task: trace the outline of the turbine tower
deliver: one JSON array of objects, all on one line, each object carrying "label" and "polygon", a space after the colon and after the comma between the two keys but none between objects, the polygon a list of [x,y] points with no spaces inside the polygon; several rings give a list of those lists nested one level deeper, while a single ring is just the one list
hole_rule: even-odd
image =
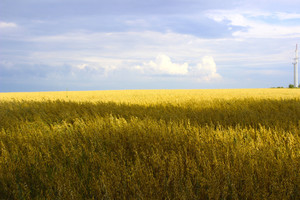
[{"label": "turbine tower", "polygon": [[298,59],[299,59],[298,55],[298,51],[297,44],[296,45],[295,56],[294,60],[295,62],[293,63],[294,67],[294,87],[298,87]]}]

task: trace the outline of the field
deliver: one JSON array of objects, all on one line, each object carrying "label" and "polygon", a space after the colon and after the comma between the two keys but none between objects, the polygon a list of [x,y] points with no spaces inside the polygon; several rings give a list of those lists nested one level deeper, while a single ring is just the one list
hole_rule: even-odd
[{"label": "field", "polygon": [[243,90],[137,90],[115,91],[13,93],[0,93],[0,199],[296,199],[300,199],[300,90],[290,89],[247,89]]}]

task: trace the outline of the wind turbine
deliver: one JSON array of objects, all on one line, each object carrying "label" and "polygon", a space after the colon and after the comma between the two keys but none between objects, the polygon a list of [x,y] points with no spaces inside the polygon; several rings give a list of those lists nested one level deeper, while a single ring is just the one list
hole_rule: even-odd
[{"label": "wind turbine", "polygon": [[295,62],[293,63],[294,67],[294,87],[298,87],[298,58],[299,60],[298,53],[298,48],[296,43],[295,57],[294,60]]}]

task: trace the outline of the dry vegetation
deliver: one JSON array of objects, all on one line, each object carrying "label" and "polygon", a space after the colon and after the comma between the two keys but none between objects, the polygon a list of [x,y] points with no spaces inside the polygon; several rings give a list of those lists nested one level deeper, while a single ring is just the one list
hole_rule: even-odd
[{"label": "dry vegetation", "polygon": [[212,199],[300,199],[300,91],[283,89],[258,89],[256,90],[164,90],[130,91],[74,92],[40,93],[0,93],[0,199]]}]

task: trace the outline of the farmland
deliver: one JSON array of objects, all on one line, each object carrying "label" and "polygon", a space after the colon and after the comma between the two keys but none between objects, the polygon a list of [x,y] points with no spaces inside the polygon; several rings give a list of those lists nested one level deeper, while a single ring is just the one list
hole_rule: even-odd
[{"label": "farmland", "polygon": [[240,90],[144,90],[65,92],[10,93],[0,93],[0,197],[4,199],[300,199],[300,90],[288,89],[242,89]]}]

